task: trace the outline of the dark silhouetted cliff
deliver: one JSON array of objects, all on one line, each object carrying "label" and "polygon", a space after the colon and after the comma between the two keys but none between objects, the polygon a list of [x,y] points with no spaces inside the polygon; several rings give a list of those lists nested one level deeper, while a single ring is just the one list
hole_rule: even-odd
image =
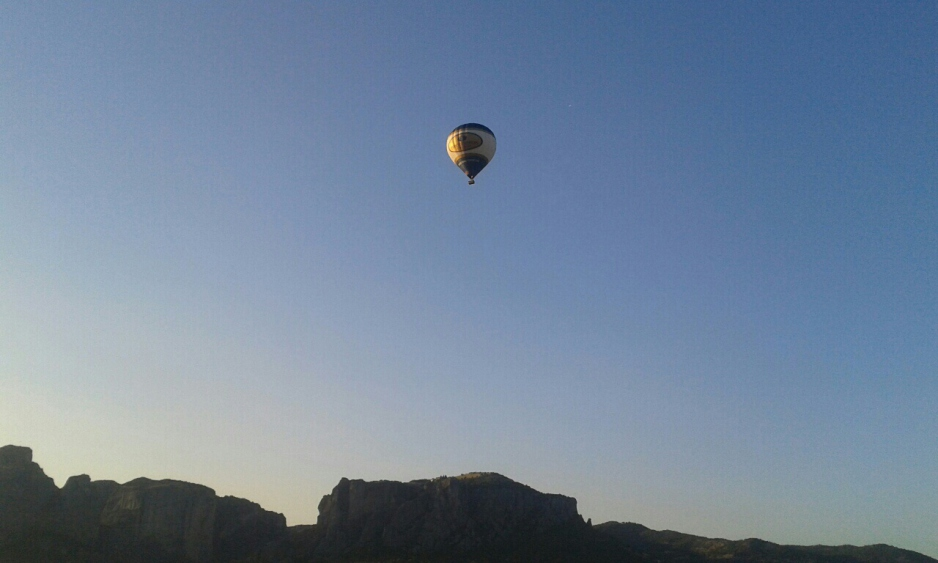
[{"label": "dark silhouetted cliff", "polygon": [[218,498],[211,488],[179,481],[139,478],[122,485],[109,481],[93,481],[86,475],[70,477],[61,491],[33,460],[30,448],[6,446],[0,449],[0,562],[86,562],[155,563],[237,561],[263,551],[269,542],[281,542],[287,537],[285,518],[246,500],[229,497]]},{"label": "dark silhouetted cliff", "polygon": [[596,526],[583,522],[573,498],[540,492],[495,473],[477,473],[404,483],[388,481],[371,482],[343,479],[320,503],[318,525],[287,527],[283,515],[271,512],[245,499],[218,496],[208,487],[179,481],[138,478],[122,485],[112,481],[92,481],[88,475],[72,476],[60,490],[33,460],[30,448],[6,446],[0,449],[0,563],[179,563],[458,562],[725,563],[938,563],[921,554],[884,545],[861,547],[783,546],[755,539],[736,541],[703,538],[669,531],[658,532],[637,524],[608,523]]},{"label": "dark silhouetted cliff", "polygon": [[543,493],[494,473],[473,473],[465,475],[404,483],[384,481],[372,482],[343,479],[319,504],[320,513],[317,525],[321,535],[315,554],[320,557],[394,555],[402,556],[463,555],[518,550],[535,538],[543,540],[553,534],[587,527],[576,510],[576,499]]}]

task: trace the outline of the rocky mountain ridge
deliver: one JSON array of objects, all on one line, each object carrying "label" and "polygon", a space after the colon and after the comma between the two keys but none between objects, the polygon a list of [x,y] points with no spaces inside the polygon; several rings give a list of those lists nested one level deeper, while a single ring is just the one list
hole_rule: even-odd
[{"label": "rocky mountain ridge", "polygon": [[72,476],[60,490],[34,461],[29,447],[5,446],[0,449],[0,563],[60,562],[65,563],[256,563],[373,562],[571,562],[702,563],[726,559],[738,563],[938,563],[921,554],[884,545],[863,547],[783,546],[759,540],[730,541],[701,538],[675,532],[657,532],[637,524],[612,522],[595,526],[581,519],[574,498],[540,492],[495,473],[477,473],[408,482],[343,480],[320,502],[317,525],[287,527],[284,517],[243,498],[219,497],[209,487],[180,481],[139,478],[123,484],[112,481],[94,481],[87,475]]},{"label": "rocky mountain ridge", "polygon": [[330,495],[325,496],[319,505],[320,514],[317,524],[322,535],[315,554],[326,557],[354,554],[373,555],[390,552],[402,554],[471,553],[493,546],[505,545],[529,537],[545,534],[558,527],[583,524],[574,499],[560,495],[543,494],[495,473],[475,473],[466,475],[403,483],[386,481],[370,482],[342,479]]}]

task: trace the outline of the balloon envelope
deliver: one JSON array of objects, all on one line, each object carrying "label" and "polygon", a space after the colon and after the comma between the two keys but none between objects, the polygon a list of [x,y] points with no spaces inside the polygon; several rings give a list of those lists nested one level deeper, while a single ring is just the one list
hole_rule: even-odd
[{"label": "balloon envelope", "polygon": [[496,140],[493,132],[485,126],[477,123],[467,123],[455,128],[447,138],[447,151],[451,159],[466,175],[469,179],[469,183],[473,185],[475,176],[491,161],[495,154]]}]

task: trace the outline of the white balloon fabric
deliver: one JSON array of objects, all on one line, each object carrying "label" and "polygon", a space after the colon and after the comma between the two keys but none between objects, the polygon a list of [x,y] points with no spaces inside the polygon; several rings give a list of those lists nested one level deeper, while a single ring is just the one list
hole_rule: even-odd
[{"label": "white balloon fabric", "polygon": [[486,126],[476,123],[467,123],[455,128],[450,134],[447,140],[447,151],[451,159],[466,175],[469,179],[469,184],[474,184],[474,178],[494,157],[496,146],[495,134]]}]

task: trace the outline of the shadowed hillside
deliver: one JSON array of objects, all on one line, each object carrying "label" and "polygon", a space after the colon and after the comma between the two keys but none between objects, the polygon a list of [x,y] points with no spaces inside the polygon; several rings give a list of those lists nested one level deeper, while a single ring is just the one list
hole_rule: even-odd
[{"label": "shadowed hillside", "polygon": [[867,563],[882,562],[905,563],[930,563],[936,560],[921,554],[884,545],[875,545],[863,547],[849,546],[798,546],[780,545],[757,539],[748,539],[736,541],[706,538],[672,531],[655,531],[639,524],[610,522],[595,526],[595,530],[612,538],[648,560],[687,563],[700,563],[729,560],[740,563],[779,563],[783,562],[798,563]]}]

